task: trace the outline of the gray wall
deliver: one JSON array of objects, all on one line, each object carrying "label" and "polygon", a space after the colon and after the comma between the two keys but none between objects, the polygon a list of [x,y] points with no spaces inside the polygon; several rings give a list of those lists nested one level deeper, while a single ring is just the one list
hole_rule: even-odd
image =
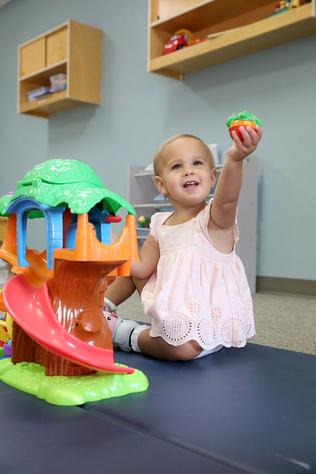
[{"label": "gray wall", "polygon": [[[39,0],[13,0],[0,10],[0,139],[1,155],[0,194],[13,189],[15,182],[37,163],[51,157],[70,157],[88,162],[94,167],[106,186],[125,197],[127,192],[127,169],[129,163],[148,164],[156,147],[171,134],[187,131],[199,135],[208,142],[218,142],[223,151],[229,144],[229,137],[225,128],[225,118],[233,112],[246,109],[258,114],[264,120],[264,138],[258,150],[261,163],[259,206],[259,230],[258,275],[292,278],[316,279],[315,237],[316,233],[315,204],[315,182],[316,172],[314,119],[316,91],[316,39],[312,37],[239,59],[186,76],[182,82],[146,73],[147,43],[147,0]],[[17,46],[21,43],[63,22],[69,18],[100,27],[104,32],[102,103],[100,107],[87,106],[56,114],[49,120],[16,115]]]}]

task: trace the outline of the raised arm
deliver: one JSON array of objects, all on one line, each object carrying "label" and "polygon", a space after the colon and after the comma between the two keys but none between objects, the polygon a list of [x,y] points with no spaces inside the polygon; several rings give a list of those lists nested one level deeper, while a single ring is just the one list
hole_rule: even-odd
[{"label": "raised arm", "polygon": [[139,252],[139,261],[133,261],[131,265],[131,276],[137,278],[145,278],[150,276],[156,270],[160,254],[159,253],[159,247],[157,241],[149,234]]},{"label": "raised arm", "polygon": [[236,132],[232,132],[233,144],[227,151],[224,165],[216,187],[215,193],[211,210],[211,217],[210,221],[217,227],[223,229],[227,229],[232,228],[235,221],[237,205],[242,183],[242,168],[243,160],[249,155],[254,152],[261,138],[262,134],[261,128],[254,129],[249,127],[239,127],[243,140],[239,138]]}]

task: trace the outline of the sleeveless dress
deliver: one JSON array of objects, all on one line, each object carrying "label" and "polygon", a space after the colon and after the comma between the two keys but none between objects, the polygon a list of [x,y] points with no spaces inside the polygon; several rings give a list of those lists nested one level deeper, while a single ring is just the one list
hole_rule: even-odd
[{"label": "sleeveless dress", "polygon": [[171,226],[163,225],[173,212],[159,212],[152,216],[150,233],[159,244],[160,256],[156,272],[151,276],[142,291],[141,297],[145,312],[151,320],[150,336],[160,336],[170,344],[176,346],[192,340],[196,341],[202,349],[213,349],[219,346],[233,347],[244,347],[247,339],[255,335],[252,299],[243,264],[235,252],[235,248],[239,233],[236,223],[234,227],[235,246],[231,253],[225,254],[215,249],[210,238],[207,226],[209,221],[211,202],[194,218],[184,223]]}]

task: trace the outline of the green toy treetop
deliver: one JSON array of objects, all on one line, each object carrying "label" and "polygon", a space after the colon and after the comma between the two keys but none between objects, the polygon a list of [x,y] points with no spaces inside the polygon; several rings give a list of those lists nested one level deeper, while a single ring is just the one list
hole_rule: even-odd
[{"label": "green toy treetop", "polygon": [[0,197],[0,216],[5,216],[6,214],[6,210],[8,206],[12,199],[12,195],[4,195]]},{"label": "green toy treetop", "polygon": [[134,208],[125,200],[113,192],[105,188],[100,180],[90,166],[77,160],[64,159],[51,159],[37,165],[24,176],[22,180],[18,181],[14,195],[5,195],[0,198],[0,215],[6,215],[6,210],[11,201],[19,197],[27,197],[35,199],[39,203],[52,207],[67,205],[73,214],[81,214],[86,213],[98,203],[111,214],[115,214],[122,207],[126,209],[129,214],[136,214]]}]

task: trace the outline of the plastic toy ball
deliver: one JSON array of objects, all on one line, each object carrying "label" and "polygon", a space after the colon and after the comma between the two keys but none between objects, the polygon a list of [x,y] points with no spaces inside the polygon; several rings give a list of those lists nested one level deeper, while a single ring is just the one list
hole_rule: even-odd
[{"label": "plastic toy ball", "polygon": [[261,126],[261,120],[252,113],[245,111],[241,111],[243,112],[235,113],[228,117],[226,124],[231,137],[233,140],[233,132],[235,131],[240,140],[243,141],[243,137],[240,128],[241,126],[245,127],[249,126],[255,129]]}]

